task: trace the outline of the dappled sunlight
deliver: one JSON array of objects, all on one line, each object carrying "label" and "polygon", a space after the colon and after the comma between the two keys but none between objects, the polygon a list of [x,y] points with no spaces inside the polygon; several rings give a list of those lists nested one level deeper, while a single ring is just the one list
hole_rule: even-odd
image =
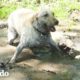
[{"label": "dappled sunlight", "polygon": [[7,45],[8,46],[2,47],[0,47],[0,55],[9,53],[13,53],[15,51],[15,47]]},{"label": "dappled sunlight", "polygon": [[[59,24],[60,25],[56,26],[56,30],[58,31],[52,32],[51,31],[51,36],[54,42],[55,40],[55,43],[61,43],[59,44],[63,45],[63,43],[67,46],[63,48],[65,48],[70,47],[68,48],[73,48],[74,50],[74,54],[73,52],[72,56],[68,55],[65,51],[64,54],[58,55],[57,52],[51,52],[50,49],[46,48],[38,48],[40,49],[34,48],[33,50],[24,48],[23,50],[17,58],[16,63],[11,64],[9,63],[8,63],[16,50],[16,46],[19,45],[15,43],[18,41],[13,41],[15,42],[14,45],[9,45],[7,41],[8,41],[7,38],[7,28],[3,29],[0,29],[0,70],[1,69],[8,71],[9,71],[10,75],[7,77],[1,78],[0,76],[0,80],[12,80],[10,79],[15,80],[19,80],[17,79],[22,80],[80,80],[80,25],[79,21],[78,23],[73,21],[69,19],[61,20],[60,18],[59,23]],[[1,68],[2,66],[5,68]]]}]

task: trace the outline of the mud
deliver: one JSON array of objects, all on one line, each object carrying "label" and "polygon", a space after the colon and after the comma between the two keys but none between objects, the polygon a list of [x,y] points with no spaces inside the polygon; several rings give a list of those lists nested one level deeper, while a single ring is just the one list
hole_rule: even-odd
[{"label": "mud", "polygon": [[[12,56],[15,51],[16,47],[15,46],[11,46],[7,44],[7,29],[0,29],[0,71],[4,70],[4,71],[9,73],[9,75],[7,76],[0,76],[0,80],[80,80],[80,60],[72,59],[66,56],[64,57],[63,55],[62,57],[57,54],[54,51],[51,55],[51,51],[50,53],[49,49],[41,48],[43,49],[36,49],[34,52],[34,53],[29,49],[27,49],[23,50],[19,57],[18,56],[17,63],[13,64],[8,64],[8,63]],[[79,47],[80,41],[80,37],[71,37],[71,38],[75,44],[76,45]]]}]

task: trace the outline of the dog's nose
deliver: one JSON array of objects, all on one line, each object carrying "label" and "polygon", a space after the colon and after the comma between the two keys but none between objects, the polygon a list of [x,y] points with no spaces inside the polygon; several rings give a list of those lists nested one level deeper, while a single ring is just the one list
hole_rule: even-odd
[{"label": "dog's nose", "polygon": [[59,21],[57,19],[55,22],[55,25],[58,25],[59,23]]}]

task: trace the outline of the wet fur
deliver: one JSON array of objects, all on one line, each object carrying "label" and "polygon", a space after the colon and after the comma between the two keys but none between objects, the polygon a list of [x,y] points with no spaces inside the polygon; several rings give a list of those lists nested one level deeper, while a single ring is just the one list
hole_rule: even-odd
[{"label": "wet fur", "polygon": [[49,44],[51,48],[54,48],[59,51],[61,50],[59,48],[51,38],[50,32],[53,26],[53,31],[55,31],[55,27],[54,27],[57,23],[58,25],[58,20],[52,15],[50,11],[47,10],[43,11],[35,12],[29,9],[23,9],[25,8],[14,11],[9,17],[8,20],[8,42],[9,44],[13,44],[14,40],[18,37],[16,36],[20,36],[20,41],[18,46],[17,47],[13,57],[11,58],[10,63],[14,63],[16,60],[18,56],[24,48],[29,48],[34,47],[43,46],[47,44]]}]

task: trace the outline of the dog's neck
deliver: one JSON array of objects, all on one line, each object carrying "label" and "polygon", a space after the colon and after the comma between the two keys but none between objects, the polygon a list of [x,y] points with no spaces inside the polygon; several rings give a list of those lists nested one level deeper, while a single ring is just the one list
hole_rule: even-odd
[{"label": "dog's neck", "polygon": [[46,33],[42,32],[38,29],[34,27],[34,29],[42,35],[45,36],[49,35],[49,33]]}]

